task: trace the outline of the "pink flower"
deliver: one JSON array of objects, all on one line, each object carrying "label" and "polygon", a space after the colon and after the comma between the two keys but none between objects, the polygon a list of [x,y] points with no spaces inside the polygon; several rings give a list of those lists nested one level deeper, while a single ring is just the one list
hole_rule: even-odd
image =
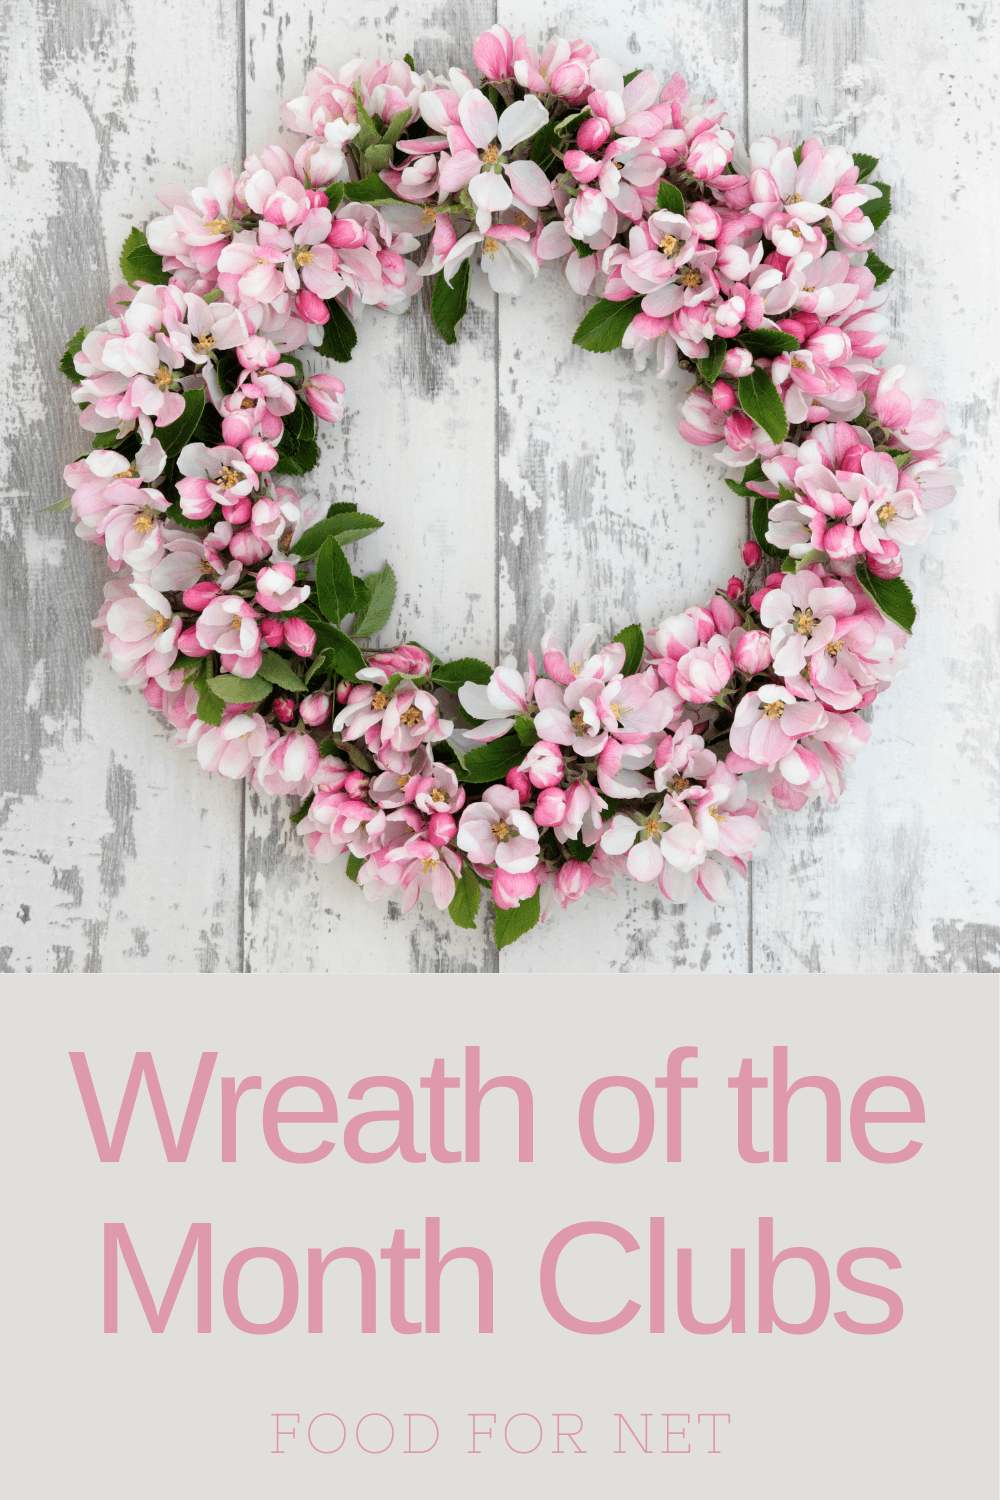
[{"label": "pink flower", "polygon": [[342,420],[344,409],[344,396],[346,388],[343,382],[331,373],[312,374],[306,378],[303,388],[309,407],[322,420],[336,422]]},{"label": "pink flower", "polygon": [[331,699],[328,693],[322,692],[313,692],[303,699],[299,707],[299,712],[304,723],[311,727],[318,727],[325,723],[330,714],[331,708]]},{"label": "pink flower", "polygon": [[320,757],[316,741],[309,735],[297,733],[281,735],[274,739],[261,756],[254,770],[254,783],[272,795],[303,795],[310,790],[312,779],[319,766]]},{"label": "pink flower", "polygon": [[527,777],[533,787],[540,789],[556,788],[564,776],[564,763],[561,749],[556,743],[540,739],[535,745],[531,746],[520,765],[520,769]]},{"label": "pink flower", "polygon": [[560,867],[556,879],[556,893],[563,910],[583,897],[589,890],[594,880],[594,873],[590,864],[575,859],[565,861]]},{"label": "pink flower", "polygon": [[435,844],[418,836],[408,840],[405,844],[390,851],[387,861],[399,863],[402,867],[401,882],[403,893],[401,906],[404,913],[412,909],[422,890],[428,891],[439,910],[446,910],[454,896],[456,883],[455,877],[461,870],[461,859],[453,850]]},{"label": "pink flower", "polygon": [[440,183],[444,193],[454,193],[465,187],[477,209],[477,228],[483,233],[491,227],[493,215],[512,207],[515,193],[520,201],[531,206],[543,206],[551,201],[551,187],[540,167],[528,160],[508,162],[505,153],[532,137],[548,121],[548,112],[535,97],[530,96],[508,106],[499,117],[487,97],[475,88],[462,94],[458,104],[459,124],[448,129],[451,156],[441,158]]},{"label": "pink flower", "polygon": [[122,594],[111,603],[103,622],[109,632],[108,646],[113,666],[124,675],[132,675],[134,671],[143,671],[150,677],[156,677],[170,669],[178,654],[178,641],[183,622],[164,595],[136,579],[131,585],[131,592]]},{"label": "pink flower", "polygon": [[284,644],[296,654],[301,657],[306,658],[312,657],[315,649],[316,636],[311,626],[305,621],[295,617],[291,617],[284,621]]},{"label": "pink flower", "polygon": [[519,906],[524,900],[531,899],[538,887],[538,872],[534,870],[523,872],[516,872],[501,867],[494,872],[492,880],[492,894],[495,905],[500,909],[509,909]]},{"label": "pink flower", "polygon": [[[256,612],[248,602],[238,597],[220,595],[213,599],[200,614],[195,626],[196,640],[206,650],[219,652],[223,656],[225,669],[245,678],[254,675],[261,662],[260,635]],[[231,665],[227,665],[227,659],[231,659]]]},{"label": "pink flower", "polygon": [[690,650],[678,660],[673,687],[675,696],[689,703],[707,703],[718,697],[724,690],[732,675],[734,668],[733,654],[729,642],[722,635],[714,635],[706,644]]},{"label": "pink flower", "polygon": [[246,776],[256,760],[265,752],[268,742],[268,729],[260,714],[238,713],[224,720],[221,726],[208,728],[198,741],[196,754],[203,770],[214,771],[230,779],[240,779]]},{"label": "pink flower", "polygon": [[523,874],[533,869],[538,862],[539,841],[537,828],[529,813],[521,809],[517,793],[503,784],[486,790],[481,801],[466,807],[461,816],[457,838],[458,847],[468,853],[475,864],[485,866],[495,863],[510,874]]},{"label": "pink flower", "polygon": [[255,601],[261,608],[274,613],[295,609],[310,596],[311,589],[309,584],[298,585],[295,566],[286,562],[278,562],[260,570],[257,575],[257,589]]},{"label": "pink flower", "polygon": [[771,766],[779,762],[793,750],[797,741],[803,736],[811,733],[826,721],[826,715],[822,705],[816,702],[799,702],[785,687],[766,685],[742,698],[737,706],[730,734],[730,743],[737,754],[755,765]]},{"label": "pink flower", "polygon": [[200,520],[208,517],[218,502],[229,508],[238,500],[248,496],[257,486],[257,476],[239,449],[223,445],[211,449],[200,443],[190,443],[181,450],[177,463],[182,478],[178,482],[181,511],[190,519]]},{"label": "pink flower", "polygon": [[386,651],[373,652],[368,658],[369,666],[377,668],[390,675],[397,673],[414,678],[429,676],[432,668],[430,658],[424,649],[411,643],[407,643]]},{"label": "pink flower", "polygon": [[514,726],[514,715],[529,713],[536,677],[534,656],[529,652],[529,666],[526,675],[517,670],[516,656],[507,656],[493,672],[488,684],[484,686],[470,681],[458,689],[459,702],[469,717],[486,721],[465,732],[468,738],[478,743],[487,743],[505,734]]}]

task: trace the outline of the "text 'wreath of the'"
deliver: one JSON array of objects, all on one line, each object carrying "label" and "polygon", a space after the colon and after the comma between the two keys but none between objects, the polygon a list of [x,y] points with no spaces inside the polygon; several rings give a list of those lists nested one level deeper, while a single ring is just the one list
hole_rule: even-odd
[{"label": "text 'wreath of the'", "polygon": [[[94,447],[65,469],[78,536],[105,546],[113,576],[97,621],[111,665],[169,719],[205,769],[302,802],[291,818],[317,860],[340,856],[366,896],[414,905],[423,890],[462,927],[474,926],[484,886],[492,891],[498,947],[617,875],[657,884],[668,902],[732,900],[726,877],[763,852],[771,812],[841,795],[846,767],[870,733],[860,715],[898,672],[915,615],[900,550],[929,536],[931,512],[954,499],[945,412],[912,369],[883,367],[887,267],[871,246],[890,209],[889,187],[871,180],[877,160],[836,147],[763,138],[742,151],[717,104],[692,96],[682,78],[623,72],[585,43],[552,37],[540,55],[497,25],[474,43],[479,88],[462,71],[418,75],[411,57],[312,70],[303,95],[282,106],[285,125],[307,138],[293,156],[280,145],[210,174],[206,187],[167,186],[157,194],[169,212],[128,236],[107,322],[74,336],[61,363]],[[678,364],[695,379],[681,409],[680,433],[724,462],[731,490],[752,502],[753,538],[743,548],[744,567],[707,601],[648,629],[633,623],[605,642],[599,625],[584,626],[565,652],[553,635],[542,642],[542,659],[440,662],[425,646],[363,647],[388,624],[396,592],[392,568],[358,578],[343,549],[382,525],[350,504],[304,500],[288,481],[317,464],[316,419],[339,421],[346,387],[334,374],[306,374],[295,349],[348,361],[365,304],[400,313],[430,276],[434,324],[450,343],[470,298],[520,292],[545,262],[556,262],[577,294],[595,298],[573,342],[597,353],[624,347],[662,376]]]}]

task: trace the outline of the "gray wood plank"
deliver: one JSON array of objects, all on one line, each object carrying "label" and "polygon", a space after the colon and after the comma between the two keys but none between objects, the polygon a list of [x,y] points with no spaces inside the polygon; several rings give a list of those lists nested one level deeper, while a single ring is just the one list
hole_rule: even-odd
[{"label": "gray wood plank", "polygon": [[[354,549],[364,572],[391,560],[399,581],[398,605],[382,643],[414,637],[445,658],[471,654],[496,660],[495,397],[495,316],[470,309],[455,347],[447,347],[434,331],[425,298],[402,318],[367,308],[354,358],[338,371],[347,384],[348,415],[340,426],[323,434],[321,466],[303,480],[303,487],[352,500],[385,520],[386,528]],[[330,866],[317,865],[289,824],[287,804],[250,796],[246,816],[246,968],[258,971],[414,972],[493,971],[497,957],[481,923],[473,933],[458,929],[425,898],[421,909],[404,918],[384,903],[368,903],[346,877],[342,858]],[[407,0],[382,16],[367,17],[328,0],[304,10],[247,0],[247,149],[254,150],[279,137],[278,103],[300,89],[305,72],[318,61],[334,68],[357,55],[392,57],[409,50],[420,71],[471,63],[472,40],[495,18],[492,3],[429,5],[423,0]]]},{"label": "gray wood plank", "polygon": [[0,124],[6,190],[3,366],[8,399],[0,416],[4,563],[0,736],[4,878],[0,922],[0,962],[8,972],[239,969],[241,790],[206,778],[191,758],[173,748],[170,732],[95,654],[99,639],[88,623],[100,605],[106,570],[101,553],[77,541],[67,515],[43,510],[66,493],[61,469],[87,447],[57,363],[71,333],[107,317],[105,297],[117,277],[117,254],[130,225],[153,214],[155,186],[181,177],[194,182],[235,147],[238,41],[233,6],[180,0],[164,8],[116,0],[38,5],[28,0],[8,0],[2,12]]},{"label": "gray wood plank", "polygon": [[[855,0],[846,5],[749,0],[750,127],[753,134],[805,131],[881,157],[878,176],[892,185],[894,212],[880,237],[879,254],[896,268],[889,303],[893,341],[883,361],[922,365],[960,440],[965,485],[952,509],[937,513],[934,535],[908,570],[921,612],[906,671],[872,709],[873,736],[839,805],[776,821],[772,855],[754,871],[754,968],[786,972],[996,972],[1000,966],[1000,930],[997,926],[997,565],[1000,558],[995,473],[987,428],[997,384],[1000,319],[992,265],[998,215],[982,189],[996,171],[996,7],[915,5],[911,0]],[[961,235],[961,251],[948,251],[950,235]]]},{"label": "gray wood plank", "polygon": [[[502,648],[524,657],[550,629],[567,642],[583,620],[606,621],[609,635],[634,620],[647,628],[691,605],[704,603],[740,564],[739,547],[745,538],[746,508],[723,486],[720,466],[677,434],[678,407],[688,383],[680,373],[662,382],[650,368],[640,373],[627,352],[598,356],[572,347],[573,330],[588,305],[572,292],[558,268],[547,267],[521,298],[500,301],[500,603]],[[739,880],[734,906],[713,906],[698,895],[685,907],[671,908],[653,887],[621,881],[619,900],[590,896],[503,952],[503,971],[636,972],[687,970],[744,971],[749,963],[749,894]],[[664,82],[677,69],[694,91],[725,102],[739,134],[743,128],[742,3],[683,0],[665,9],[642,4],[558,6],[523,2],[499,11],[509,29],[543,40],[552,32],[585,39],[628,69],[649,66]]]}]

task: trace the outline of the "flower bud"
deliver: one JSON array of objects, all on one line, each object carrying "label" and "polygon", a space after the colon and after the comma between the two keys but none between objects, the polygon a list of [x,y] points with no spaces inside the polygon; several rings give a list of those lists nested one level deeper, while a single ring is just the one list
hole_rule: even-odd
[{"label": "flower bud", "polygon": [[250,437],[242,446],[243,457],[252,469],[258,474],[272,470],[277,466],[279,459],[278,451],[261,437]]},{"label": "flower bud", "polygon": [[284,642],[291,650],[301,657],[311,657],[315,651],[316,637],[315,632],[305,621],[293,616],[284,621]]},{"label": "flower bud", "polygon": [[519,874],[515,874],[499,868],[493,876],[492,892],[495,905],[501,909],[509,909],[534,895],[538,884],[537,877],[534,871]]},{"label": "flower bud", "polygon": [[335,694],[337,702],[342,705],[348,701],[353,684],[347,681],[343,680],[338,683]]},{"label": "flower bud", "polygon": [[734,659],[737,669],[748,676],[761,672],[770,664],[771,658],[770,640],[766,631],[752,630],[743,634],[737,642],[734,651]]},{"label": "flower bud", "polygon": [[178,635],[177,643],[179,651],[189,657],[204,657],[211,654],[211,649],[203,646],[197,641],[196,628],[193,624]]},{"label": "flower bud", "polygon": [[229,547],[230,554],[249,567],[263,560],[271,551],[270,545],[248,527],[233,534]]},{"label": "flower bud", "polygon": [[566,793],[559,787],[554,786],[543,789],[539,794],[533,816],[536,824],[541,827],[555,827],[564,820],[566,813]]},{"label": "flower bud", "polygon": [[882,553],[881,557],[868,552],[866,559],[868,569],[874,576],[885,579],[891,579],[899,577],[903,570],[903,560],[897,545],[889,540],[881,541]]},{"label": "flower bud", "polygon": [[210,579],[205,578],[183,592],[182,597],[185,606],[200,613],[212,599],[221,592],[217,583]]},{"label": "flower bud", "polygon": [[273,711],[277,719],[283,724],[291,724],[295,718],[295,701],[288,697],[275,698],[273,705]]},{"label": "flower bud", "polygon": [[745,564],[748,568],[755,568],[760,562],[763,556],[762,549],[756,541],[747,541],[742,548],[742,557]]},{"label": "flower bud", "polygon": [[266,616],[259,621],[260,632],[265,643],[270,649],[278,649],[284,642],[284,621]]},{"label": "flower bud", "polygon": [[522,769],[515,767],[508,771],[505,778],[506,785],[518,793],[519,801],[522,807],[529,801],[532,789],[528,776]]},{"label": "flower bud", "polygon": [[713,388],[711,398],[715,407],[722,411],[728,411],[737,405],[737,398],[733,387],[724,380],[717,380]]},{"label": "flower bud", "polygon": [[304,386],[304,393],[309,406],[316,416],[326,421],[335,422],[342,418],[344,409],[343,399],[346,387],[340,379],[333,375],[324,372],[307,377]]},{"label": "flower bud", "polygon": [[230,524],[235,526],[244,524],[249,520],[251,513],[251,502],[247,496],[239,497],[230,505],[223,504],[222,511],[224,519]]},{"label": "flower bud", "polygon": [[453,816],[447,812],[439,812],[431,815],[427,825],[426,836],[429,842],[437,847],[443,847],[453,841],[457,831],[457,825]]},{"label": "flower bud", "polygon": [[741,579],[734,575],[728,581],[726,588],[727,597],[734,602],[740,595],[743,589],[743,583]]},{"label": "flower bud", "polygon": [[[741,617],[729,601],[716,594],[712,599],[709,608],[715,623],[716,632],[726,635],[741,623]],[[737,579],[729,582],[735,581],[742,588],[741,581]]]},{"label": "flower bud", "polygon": [[612,133],[612,127],[609,121],[597,116],[593,116],[581,125],[577,133],[577,144],[581,151],[592,152],[604,145]]},{"label": "flower bud", "polygon": [[296,298],[296,312],[307,324],[322,325],[329,321],[330,313],[324,301],[316,293],[303,286],[299,291]]},{"label": "flower bud", "polygon": [[567,861],[560,867],[556,881],[556,891],[560,904],[564,907],[578,900],[588,891],[593,880],[593,872],[589,864],[575,859]]},{"label": "flower bud", "polygon": [[318,727],[326,721],[330,713],[331,704],[329,695],[323,692],[315,692],[306,697],[300,705],[300,714],[304,723],[311,727]]},{"label": "flower bud", "polygon": [[421,647],[408,643],[387,651],[374,652],[369,658],[369,665],[380,668],[390,674],[399,673],[416,678],[428,675],[432,669],[429,655]]},{"label": "flower bud", "polygon": [[739,348],[730,348],[723,359],[722,373],[729,376],[740,378],[749,374],[753,367],[753,357],[747,349]]}]

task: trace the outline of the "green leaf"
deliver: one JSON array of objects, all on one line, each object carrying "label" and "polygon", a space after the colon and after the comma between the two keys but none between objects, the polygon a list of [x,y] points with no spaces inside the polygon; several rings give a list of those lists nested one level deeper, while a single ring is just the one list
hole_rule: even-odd
[{"label": "green leaf", "polygon": [[623,644],[626,652],[625,661],[622,671],[624,676],[630,676],[637,672],[641,663],[644,649],[644,636],[641,626],[632,624],[623,628],[614,638],[615,642]]},{"label": "green leaf", "polygon": [[355,623],[354,633],[359,636],[368,636],[378,633],[386,624],[392,611],[396,593],[396,578],[388,562],[380,572],[367,576],[366,582],[370,589],[370,597]]},{"label": "green leaf", "polygon": [[767,497],[756,495],[753,502],[751,526],[754,537],[766,555],[772,557],[787,559],[788,553],[768,540],[766,534],[769,522],[769,509],[775,502]]},{"label": "green leaf", "polygon": [[366,665],[364,657],[353,640],[336,627],[318,624],[313,627],[316,631],[318,644],[322,644],[334,671],[340,676],[352,681],[357,681],[357,675]]},{"label": "green leaf", "polygon": [[372,516],[345,511],[334,514],[316,523],[305,532],[294,548],[295,553],[304,558],[315,556],[323,542],[329,537],[335,537],[342,547],[371,535],[384,524]]},{"label": "green leaf", "polygon": [[858,181],[863,182],[868,178],[878,165],[878,159],[865,153],[852,153],[854,163],[859,169]]},{"label": "green leaf", "polygon": [[342,502],[333,502],[328,508],[327,513],[327,517],[346,512],[356,512],[358,508],[355,502]]},{"label": "green leaf", "polygon": [[558,121],[551,119],[537,131],[532,139],[530,159],[548,175],[560,166],[560,158],[556,155],[555,148],[559,140],[557,132]]},{"label": "green leaf", "polygon": [[156,434],[168,458],[175,458],[186,444],[191,441],[201,419],[205,403],[205,392],[204,388],[183,391],[185,411],[173,423],[157,429]]},{"label": "green leaf", "polygon": [[865,267],[874,274],[876,287],[884,283],[894,273],[894,269],[881,260],[873,251],[868,251]]},{"label": "green leaf", "polygon": [[72,508],[72,497],[67,497],[47,506],[42,508],[42,513],[49,512],[63,512]]},{"label": "green leaf", "polygon": [[501,738],[468,751],[464,756],[465,773],[459,777],[466,781],[481,784],[489,784],[503,780],[509,770],[520,763],[524,756],[524,747],[516,734],[509,733]]},{"label": "green leaf", "polygon": [[301,823],[307,814],[311,806],[315,796],[315,792],[310,792],[305,799],[302,804],[295,812],[290,814],[290,822],[295,825]]},{"label": "green leaf", "polygon": [[456,343],[456,327],[466,313],[471,276],[471,259],[466,259],[456,272],[450,285],[445,279],[443,269],[435,278],[431,301],[432,318],[439,333],[447,344]]},{"label": "green leaf", "polygon": [[795,147],[793,154],[793,158],[797,166],[801,165],[803,150],[803,143],[801,143]]},{"label": "green leaf", "polygon": [[363,865],[364,861],[352,854],[350,854],[347,861],[345,872],[348,878],[356,883],[358,873]]},{"label": "green leaf", "polygon": [[494,940],[498,950],[508,946],[529,931],[538,923],[540,914],[540,900],[538,890],[531,898],[521,902],[519,906],[508,909],[496,909],[494,924]]},{"label": "green leaf", "polygon": [[355,594],[353,578],[350,566],[337,540],[328,535],[319,549],[316,566],[316,588],[319,607],[326,619],[337,627],[345,616],[355,611]]},{"label": "green leaf", "polygon": [[673,184],[661,179],[658,184],[657,193],[657,210],[666,210],[682,216],[686,213],[686,203],[680,190]]},{"label": "green leaf", "polygon": [[738,395],[742,410],[766,432],[774,443],[783,442],[788,432],[788,421],[781,398],[768,372],[760,369],[754,369],[751,374],[738,380]]},{"label": "green leaf", "polygon": [[335,211],[343,201],[345,193],[345,184],[339,182],[327,184],[322,191],[326,194],[328,205],[331,211]]},{"label": "green leaf", "polygon": [[529,749],[535,744],[539,742],[540,737],[535,727],[532,717],[527,714],[518,714],[515,719],[515,732],[521,745],[525,749]]},{"label": "green leaf", "polygon": [[394,114],[385,130],[382,139],[384,145],[393,146],[409,123],[411,115],[411,111],[408,106]]},{"label": "green leaf", "polygon": [[916,611],[909,586],[900,578],[888,580],[875,577],[862,562],[857,569],[857,578],[863,589],[873,600],[885,616],[900,626],[908,633],[912,632],[916,617]]},{"label": "green leaf", "polygon": [[415,63],[413,58],[410,53],[405,53],[403,59],[411,69],[412,71],[416,71]]},{"label": "green leaf", "polygon": [[217,727],[222,724],[223,706],[223,700],[212,691],[207,676],[202,676],[197,680],[196,685],[198,694],[197,717],[201,721]]},{"label": "green leaf", "polygon": [[435,667],[433,673],[435,684],[456,690],[467,682],[472,682],[482,685],[488,684],[494,670],[481,660],[469,657]]},{"label": "green leaf", "polygon": [[714,385],[721,371],[724,360],[730,344],[720,336],[711,340],[708,355],[697,362],[699,372],[704,382],[710,386]]},{"label": "green leaf", "polygon": [[304,687],[302,679],[295,673],[286,659],[273,650],[267,650],[263,653],[261,666],[258,670],[259,676],[276,685],[294,693],[301,693]]},{"label": "green leaf", "polygon": [[73,362],[73,357],[80,349],[89,331],[86,327],[82,327],[73,336],[68,343],[59,363],[59,367],[62,373],[75,384],[80,382],[83,377],[79,375]]},{"label": "green leaf", "polygon": [[375,171],[358,181],[345,184],[345,201],[381,204],[403,201],[387,185]]},{"label": "green leaf", "polygon": [[642,69],[635,69],[623,77],[623,86],[626,86],[638,76]]},{"label": "green leaf", "polygon": [[222,674],[207,678],[209,689],[216,697],[229,704],[256,703],[261,701],[274,691],[273,684],[259,674],[247,679],[231,674]]},{"label": "green leaf", "polygon": [[582,258],[585,258],[595,253],[593,249],[585,241],[576,239],[570,236],[571,242],[578,256]]},{"label": "green leaf", "polygon": [[882,193],[881,199],[874,199],[861,206],[862,210],[871,221],[874,229],[878,230],[891,212],[891,192],[888,185],[877,181],[869,185],[879,188]]},{"label": "green leaf", "polygon": [[133,227],[125,241],[120,256],[120,267],[123,278],[131,285],[138,281],[161,285],[169,283],[170,274],[163,269],[162,258],[150,249],[145,234],[137,228]]},{"label": "green leaf", "polygon": [[346,362],[350,360],[352,351],[357,342],[357,333],[353,321],[342,305],[335,298],[325,302],[331,316],[323,329],[323,338],[317,352],[323,357],[338,362]]},{"label": "green leaf", "polygon": [[481,888],[473,870],[467,862],[463,862],[461,874],[457,880],[455,894],[449,906],[449,913],[454,923],[461,928],[474,929],[481,900]]},{"label": "green leaf", "polygon": [[641,297],[634,297],[622,302],[602,299],[586,314],[579,324],[572,340],[573,344],[593,352],[610,352],[621,347],[622,340],[634,317],[641,309]]},{"label": "green leaf", "polygon": [[760,328],[756,330],[744,330],[737,341],[756,358],[775,358],[778,354],[800,348],[800,342],[798,338],[781,330]]}]

